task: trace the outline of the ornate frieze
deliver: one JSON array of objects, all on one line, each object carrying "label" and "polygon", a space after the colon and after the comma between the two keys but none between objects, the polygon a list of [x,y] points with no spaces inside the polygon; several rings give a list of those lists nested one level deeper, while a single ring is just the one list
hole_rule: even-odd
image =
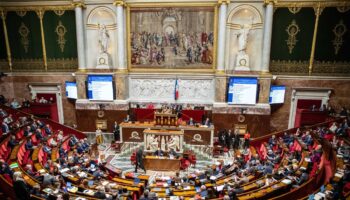
[{"label": "ornate frieze", "polygon": [[[176,78],[162,79],[152,79],[134,78],[130,78],[129,88],[130,96],[130,100],[135,101],[174,101],[175,82]],[[210,103],[214,101],[214,81],[211,79],[178,79],[179,89],[179,98],[178,102],[206,102]]]},{"label": "ornate frieze", "polygon": [[287,60],[272,60],[270,64],[270,71],[274,73],[275,74],[307,74],[308,72],[309,61],[305,61]]}]

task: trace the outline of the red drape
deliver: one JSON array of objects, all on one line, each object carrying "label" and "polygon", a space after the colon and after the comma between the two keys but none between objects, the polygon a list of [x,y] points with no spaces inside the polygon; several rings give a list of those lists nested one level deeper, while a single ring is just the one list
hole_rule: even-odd
[{"label": "red drape", "polygon": [[154,115],[155,109],[150,109],[136,108],[135,111],[136,122],[137,121],[154,120]]},{"label": "red drape", "polygon": [[190,117],[191,119],[192,117],[195,122],[202,122],[202,118],[205,113],[205,111],[203,110],[182,110],[182,119],[186,121],[190,119]]}]

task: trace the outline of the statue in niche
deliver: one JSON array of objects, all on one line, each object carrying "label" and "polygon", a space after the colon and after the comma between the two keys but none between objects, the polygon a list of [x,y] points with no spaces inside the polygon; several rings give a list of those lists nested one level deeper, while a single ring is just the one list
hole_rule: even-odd
[{"label": "statue in niche", "polygon": [[97,67],[95,68],[102,69],[107,69],[109,68],[109,64],[111,61],[111,59],[107,51],[108,50],[109,38],[110,40],[108,31],[105,24],[101,24],[103,25],[98,24],[99,39],[98,40],[100,50],[99,54],[97,58]]},{"label": "statue in niche", "polygon": [[234,34],[237,36],[238,46],[238,52],[236,56],[235,70],[238,71],[250,71],[249,64],[249,57],[247,53],[246,52],[248,40],[252,26],[253,22],[253,18],[251,18],[251,24],[243,24],[239,30],[238,33]]},{"label": "statue in niche", "polygon": [[245,53],[246,51],[248,39],[249,33],[251,29],[251,25],[246,25],[246,24],[242,26],[240,27],[242,27],[236,35],[237,35],[238,39],[238,50],[239,52],[243,52]]},{"label": "statue in niche", "polygon": [[105,25],[103,24],[101,25],[99,25],[99,39],[100,49],[100,53],[107,53],[108,46],[109,40],[109,35]]}]

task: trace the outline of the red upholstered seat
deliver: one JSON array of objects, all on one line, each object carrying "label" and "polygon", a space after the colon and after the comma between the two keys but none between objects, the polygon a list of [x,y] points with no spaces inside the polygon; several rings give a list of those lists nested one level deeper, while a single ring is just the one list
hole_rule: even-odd
[{"label": "red upholstered seat", "polygon": [[13,181],[9,174],[3,174],[3,176],[6,180],[7,181],[12,185],[13,183]]}]

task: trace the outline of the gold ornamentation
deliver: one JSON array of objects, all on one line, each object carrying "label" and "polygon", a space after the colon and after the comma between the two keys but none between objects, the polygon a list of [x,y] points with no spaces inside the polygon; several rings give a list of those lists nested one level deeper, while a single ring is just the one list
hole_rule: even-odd
[{"label": "gold ornamentation", "polygon": [[[342,1],[321,1],[323,2],[317,1],[293,1],[294,2],[288,1],[278,1],[273,5],[276,7],[291,7],[295,6],[300,7],[315,7],[319,5],[322,7],[338,7],[339,5],[350,6],[350,2]],[[298,3],[296,4],[295,2],[296,2]]]},{"label": "gold ornamentation", "polygon": [[55,31],[58,36],[57,43],[59,46],[61,50],[61,52],[64,52],[64,49],[66,41],[64,37],[67,31],[65,26],[63,25],[61,21],[59,21],[58,25],[56,27]]},{"label": "gold ornamentation", "polygon": [[303,7],[297,7],[296,4],[292,7],[288,7],[288,10],[293,14],[294,14],[298,13],[301,9]]},{"label": "gold ornamentation", "polygon": [[291,55],[295,46],[298,41],[296,38],[296,36],[300,31],[300,29],[298,25],[294,19],[288,26],[286,29],[286,31],[288,34],[289,35],[288,40],[286,40],[287,45],[289,49],[289,52]]},{"label": "gold ornamentation", "polygon": [[16,11],[16,14],[21,17],[24,17],[26,15],[27,11]]},{"label": "gold ornamentation", "polygon": [[54,10],[54,13],[59,16],[60,16],[64,15],[65,11],[66,10]]},{"label": "gold ornamentation", "polygon": [[344,13],[350,10],[350,6],[345,4],[345,1],[344,4],[341,6],[336,7],[337,9],[340,13]]},{"label": "gold ornamentation", "polygon": [[313,37],[312,42],[311,50],[309,62],[309,68],[308,72],[310,76],[311,75],[313,71],[313,67],[315,51],[317,36],[319,20],[319,16],[320,16],[324,8],[325,7],[321,7],[321,5],[319,2],[315,8],[315,6],[313,7],[315,12],[316,17],[314,27]]},{"label": "gold ornamentation", "polygon": [[74,7],[78,7],[85,8],[86,7],[84,1],[74,1],[76,2],[72,2],[72,6]]},{"label": "gold ornamentation", "polygon": [[19,28],[18,32],[21,36],[21,44],[22,44],[26,54],[27,52],[28,54],[29,41],[28,36],[30,32],[27,26],[22,22]]},{"label": "gold ornamentation", "polygon": [[69,4],[65,5],[53,5],[37,6],[33,5],[25,6],[8,6],[4,7],[4,10],[9,11],[34,11],[41,10],[45,11],[60,10],[74,10],[74,5],[72,4]]},{"label": "gold ornamentation", "polygon": [[308,72],[309,61],[305,61],[287,60],[272,60],[270,66],[270,72],[272,72],[274,74],[307,74]]},{"label": "gold ornamentation", "polygon": [[7,15],[6,11],[5,11],[1,9],[0,11],[1,15],[2,22],[3,26],[3,30],[4,34],[5,42],[7,55],[8,65],[10,69],[11,72],[12,70],[12,64],[11,51],[9,42],[7,29],[6,22],[6,13]]},{"label": "gold ornamentation", "polygon": [[116,6],[124,6],[125,4],[126,3],[122,0],[118,0],[114,1],[113,5]]},{"label": "gold ornamentation", "polygon": [[344,74],[350,74],[350,70],[349,65],[350,67],[350,62],[346,62],[326,61],[315,61],[314,66],[313,75],[321,75],[344,76]]},{"label": "gold ornamentation", "polygon": [[37,10],[36,12],[39,18],[40,24],[41,37],[42,43],[43,58],[45,70],[47,71],[47,59],[46,50],[45,39],[43,23],[43,19],[45,12],[45,10]]},{"label": "gold ornamentation", "polygon": [[347,30],[347,28],[343,22],[343,20],[340,20],[338,24],[332,30],[335,35],[335,37],[333,41],[332,42],[335,49],[335,55],[337,55],[344,41],[343,42],[343,37]]}]

